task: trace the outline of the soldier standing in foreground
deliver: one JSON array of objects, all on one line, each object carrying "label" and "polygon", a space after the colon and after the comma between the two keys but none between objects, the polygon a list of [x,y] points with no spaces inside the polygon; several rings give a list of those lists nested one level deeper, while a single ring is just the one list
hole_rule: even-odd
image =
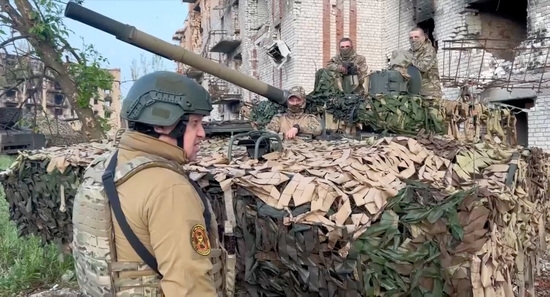
[{"label": "soldier standing in foreground", "polygon": [[440,79],[438,69],[437,53],[422,28],[415,27],[409,32],[410,49],[409,51],[412,55],[412,64],[420,70],[422,78],[422,82],[421,95],[426,96],[427,99],[441,99],[442,93]]},{"label": "soldier standing in foreground", "polygon": [[198,296],[205,297],[218,296],[223,284],[221,259],[222,253],[218,245],[217,225],[209,203],[196,184],[188,179],[182,168],[183,164],[195,159],[205,134],[202,124],[203,117],[210,114],[212,107],[209,94],[193,80],[183,75],[166,71],[158,71],[143,76],[135,82],[122,104],[121,115],[129,123],[129,129],[121,135],[117,151],[105,154],[92,162],[85,174],[74,201],[73,220],[74,226],[73,247],[78,283],[86,296],[102,297],[107,296]]},{"label": "soldier standing in foreground", "polygon": [[287,113],[280,115],[275,115],[270,122],[265,128],[267,130],[276,133],[284,133],[286,139],[294,139],[297,134],[310,134],[313,136],[318,136],[321,134],[322,130],[321,124],[318,118],[314,115],[304,113],[306,102],[305,90],[300,86],[295,86],[290,89],[290,94],[288,98],[288,104]]},{"label": "soldier standing in foreground", "polygon": [[328,62],[325,68],[330,71],[336,73],[339,80],[340,88],[347,93],[361,93],[368,89],[367,82],[366,80],[368,67],[364,56],[357,54],[353,46],[351,39],[347,38],[342,38],[339,43],[339,54],[331,58]]}]

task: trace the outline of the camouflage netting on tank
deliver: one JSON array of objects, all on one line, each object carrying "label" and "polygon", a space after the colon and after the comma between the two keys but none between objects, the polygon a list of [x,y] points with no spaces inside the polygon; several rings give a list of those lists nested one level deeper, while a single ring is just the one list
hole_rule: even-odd
[{"label": "camouflage netting on tank", "polygon": [[10,218],[17,226],[21,235],[33,234],[39,236],[44,242],[69,243],[72,238],[72,209],[74,196],[87,166],[95,158],[112,147],[108,144],[98,143],[84,143],[66,147],[53,147],[35,151],[20,151],[17,158],[8,170],[0,174],[0,184],[4,187],[5,197],[9,204]]},{"label": "camouflage netting on tank", "polygon": [[47,117],[41,114],[36,115],[32,114],[26,114],[22,119],[20,123],[22,126],[45,135],[46,139],[46,146],[49,147],[70,145],[87,142],[88,141],[85,136],[78,131],[75,131],[68,122],[60,120],[50,116]]},{"label": "camouflage netting on tank", "polygon": [[[351,140],[338,141],[285,142],[285,152],[266,155],[267,161],[259,162],[248,158],[242,149],[235,149],[232,163],[226,162],[227,140],[207,141],[199,162],[188,165],[191,178],[198,181],[209,195],[224,233],[224,244],[229,252],[228,267],[235,266],[240,294],[255,296],[468,296],[484,291],[476,296],[509,296],[518,287],[532,290],[533,274],[537,252],[546,249],[545,225],[548,221],[548,194],[549,156],[539,149],[517,150],[486,143],[467,145],[453,141],[437,139],[396,137],[382,139],[372,145]],[[35,233],[47,241],[70,242],[72,203],[79,178],[92,159],[111,148],[110,144],[92,144],[22,153],[10,170],[0,178],[5,188],[12,218],[24,234]]]},{"label": "camouflage netting on tank", "polygon": [[516,150],[494,144],[482,143],[467,146],[447,139],[383,138],[372,146],[349,141],[331,142],[322,141],[287,143],[283,155],[277,152],[264,156],[268,161],[259,163],[239,155],[230,165],[218,145],[213,144],[211,152],[197,164],[188,166],[191,178],[198,181],[214,202],[218,217],[226,232],[226,248],[236,254],[237,287],[253,296],[512,296],[517,287],[532,290],[536,253],[545,249],[545,224],[548,220],[548,196],[549,156],[538,149]]},{"label": "camouflage netting on tank", "polygon": [[[72,210],[74,197],[87,166],[97,157],[109,150],[114,149],[113,143],[117,142],[124,129],[120,129],[116,134],[115,138],[105,143],[92,142],[75,144],[71,146],[61,146],[29,151],[20,151],[18,156],[7,171],[0,172],[0,182],[6,193],[5,197],[9,204],[10,218],[17,226],[21,235],[35,234],[46,243],[69,243],[72,239]],[[243,152],[243,147],[236,147],[235,152]]]}]

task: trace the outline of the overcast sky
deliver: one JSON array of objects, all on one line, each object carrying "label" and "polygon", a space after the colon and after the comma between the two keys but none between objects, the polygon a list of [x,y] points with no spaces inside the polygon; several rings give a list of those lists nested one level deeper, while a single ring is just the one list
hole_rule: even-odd
[{"label": "overcast sky", "polygon": [[[180,0],[85,0],[83,6],[123,23],[134,26],[138,29],[168,42],[175,43],[171,39],[176,30],[182,27],[188,12],[187,7],[188,3],[184,3]],[[149,58],[153,55],[148,52],[118,40],[113,36],[79,22],[66,18],[64,23],[75,33],[69,40],[74,47],[81,48],[82,43],[81,36],[87,44],[93,44],[98,52],[108,59],[109,64],[104,67],[121,69],[121,92],[124,97],[132,83],[123,81],[131,80],[130,69],[133,58],[139,61],[141,52]],[[163,63],[167,70],[175,70],[175,63],[165,59]]]}]

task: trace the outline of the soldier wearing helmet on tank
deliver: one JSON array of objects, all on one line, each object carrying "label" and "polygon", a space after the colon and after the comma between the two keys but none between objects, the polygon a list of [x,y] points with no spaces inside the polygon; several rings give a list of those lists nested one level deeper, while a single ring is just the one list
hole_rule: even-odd
[{"label": "soldier wearing helmet on tank", "polygon": [[279,115],[275,115],[270,122],[265,128],[267,130],[276,133],[283,133],[286,139],[294,139],[299,134],[308,134],[314,136],[320,136],[322,129],[321,124],[318,118],[314,115],[304,113],[306,102],[305,90],[300,86],[294,86],[289,91],[289,95],[287,99],[287,105],[288,105],[286,113]]},{"label": "soldier wearing helmet on tank", "polygon": [[167,71],[158,71],[143,76],[135,82],[122,104],[121,115],[128,123],[128,128],[120,137],[118,149],[95,160],[87,170],[74,200],[73,220],[74,226],[73,247],[78,283],[86,296],[199,296],[203,297],[220,296],[221,255],[217,232],[217,224],[209,202],[196,184],[188,179],[182,165],[195,159],[205,134],[202,122],[203,117],[211,114],[212,106],[209,93],[193,80],[181,74]]}]

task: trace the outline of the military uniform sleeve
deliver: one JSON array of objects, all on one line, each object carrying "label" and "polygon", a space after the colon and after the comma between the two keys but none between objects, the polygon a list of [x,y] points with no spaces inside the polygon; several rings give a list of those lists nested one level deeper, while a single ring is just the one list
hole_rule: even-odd
[{"label": "military uniform sleeve", "polygon": [[[214,297],[217,293],[208,272],[212,269],[212,264],[207,254],[208,246],[197,244],[198,235],[204,235],[205,222],[203,215],[204,207],[192,185],[181,184],[172,186],[156,197],[151,197],[147,203],[146,212],[152,248],[158,263],[159,272],[164,274],[160,284],[165,297],[189,296]],[[208,236],[199,239],[205,240],[208,245]]]},{"label": "military uniform sleeve", "polygon": [[419,55],[418,59],[414,59],[412,64],[419,69],[420,72],[426,72],[431,68],[437,63],[437,58],[436,53],[434,48],[430,46],[431,47],[427,47],[425,52]]},{"label": "military uniform sleeve", "polygon": [[280,131],[280,115],[275,115],[271,120],[265,127],[265,130],[275,133],[279,133]]},{"label": "military uniform sleeve", "polygon": [[327,62],[326,69],[332,71],[339,72],[339,66],[342,64],[337,61],[336,55],[335,57],[333,57]]},{"label": "military uniform sleeve", "polygon": [[300,127],[300,133],[308,134],[312,134],[314,136],[318,136],[321,134],[322,130],[322,126],[317,116],[309,114],[307,118],[306,119],[304,127]]},{"label": "military uniform sleeve", "polygon": [[359,56],[358,58],[357,67],[359,74],[360,77],[363,78],[367,75],[368,67],[367,63],[366,62],[366,58],[363,56]]}]

